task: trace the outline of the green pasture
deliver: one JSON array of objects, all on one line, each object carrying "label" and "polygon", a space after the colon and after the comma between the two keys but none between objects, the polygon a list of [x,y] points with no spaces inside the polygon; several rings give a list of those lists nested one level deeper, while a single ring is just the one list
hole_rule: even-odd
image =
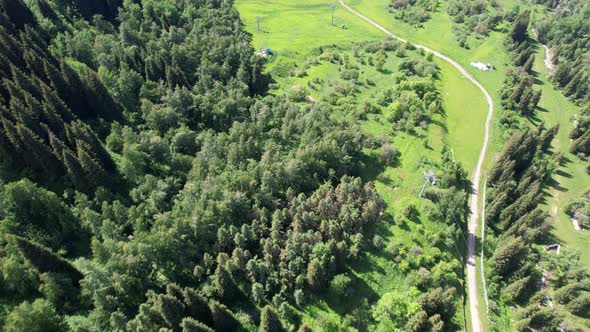
[{"label": "green pasture", "polygon": [[[334,25],[331,24],[332,10],[330,1],[320,0],[305,0],[301,1],[285,0],[237,0],[235,4],[239,12],[246,31],[250,32],[253,37],[253,45],[256,49],[262,48],[270,48],[278,54],[287,50],[291,53],[304,54],[314,48],[323,45],[349,43],[374,38],[381,38],[382,34],[367,23],[359,19],[338,5],[334,9]],[[260,31],[257,26],[256,17],[260,17]]]}]

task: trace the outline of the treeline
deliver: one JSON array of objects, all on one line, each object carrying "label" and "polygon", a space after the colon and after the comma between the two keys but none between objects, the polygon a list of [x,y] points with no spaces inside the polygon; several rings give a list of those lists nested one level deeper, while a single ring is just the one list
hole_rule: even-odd
[{"label": "treeline", "polygon": [[535,58],[535,51],[534,46],[530,41],[528,33],[528,29],[530,21],[530,12],[526,10],[515,16],[506,44],[513,60],[514,67],[507,70],[506,77],[501,88],[501,97],[503,109],[502,116],[500,121],[503,126],[508,129],[514,129],[520,127],[520,120],[523,116],[527,117],[532,116],[541,98],[542,93],[541,90],[534,90],[533,85],[532,68]]},{"label": "treeline", "polygon": [[[547,242],[551,228],[549,214],[538,207],[543,197],[543,188],[559,162],[559,155],[550,155],[550,144],[558,130],[558,126],[548,129],[530,129],[515,133],[507,143],[500,158],[490,172],[488,180],[487,204],[485,210],[486,223],[493,231],[494,252],[488,263],[487,278],[490,282],[489,289],[489,296],[496,301],[491,303],[492,309],[498,309],[497,304],[519,305],[520,309],[516,311],[514,327],[520,331],[543,328],[549,330],[558,329],[565,318],[560,311],[550,305],[550,301],[557,301],[565,305],[574,298],[564,297],[558,294],[571,288],[576,294],[585,288],[578,283],[587,282],[588,274],[564,263],[559,268],[545,264],[547,260],[559,261],[550,257],[555,253],[546,253],[539,249],[539,245]],[[575,315],[586,316],[579,308],[588,308],[588,304],[579,301],[565,308]],[[560,272],[573,275],[571,279],[565,278],[554,279],[550,277]]]},{"label": "treeline", "polygon": [[556,69],[553,78],[554,82],[563,89],[563,93],[567,96],[582,103],[587,103],[590,99],[590,66],[585,56],[590,50],[590,13],[586,8],[587,2],[582,0],[566,1],[544,1],[539,0],[535,2],[545,4],[550,8],[553,15],[538,25],[538,37],[541,42],[551,48]]}]

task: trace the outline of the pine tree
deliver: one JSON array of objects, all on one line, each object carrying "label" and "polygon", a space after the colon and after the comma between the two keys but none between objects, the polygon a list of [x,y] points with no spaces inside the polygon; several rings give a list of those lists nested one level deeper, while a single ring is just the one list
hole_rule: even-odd
[{"label": "pine tree", "polygon": [[42,95],[40,87],[36,81],[30,77],[29,77],[19,69],[12,65],[11,72],[13,77],[13,81],[17,87],[31,94],[38,99],[42,99]]},{"label": "pine tree", "polygon": [[82,167],[79,162],[73,154],[68,149],[64,149],[62,159],[70,179],[76,188],[80,191],[85,192],[87,189],[85,175]]},{"label": "pine tree", "polygon": [[214,276],[214,285],[217,293],[219,297],[225,301],[230,301],[234,299],[237,294],[237,287],[228,271],[222,266],[218,265],[215,271]]},{"label": "pine tree", "polygon": [[178,299],[171,295],[167,294],[160,294],[157,299],[156,303],[156,307],[158,311],[167,324],[169,328],[176,330],[180,324],[182,319],[184,310],[184,306]]},{"label": "pine tree", "polygon": [[309,264],[307,270],[307,281],[310,287],[315,291],[319,291],[325,287],[326,283],[326,272],[320,261],[317,259],[313,259]]},{"label": "pine tree", "polygon": [[182,328],[182,332],[214,332],[214,330],[205,324],[192,318],[188,317],[187,317],[182,320],[180,327]]},{"label": "pine tree", "polygon": [[44,170],[50,175],[56,173],[58,169],[58,163],[51,151],[41,140],[38,136],[29,129],[21,125],[16,125],[17,131],[23,143],[32,154],[33,158],[30,162],[37,168]]},{"label": "pine tree", "polygon": [[32,25],[36,24],[35,18],[32,13],[24,3],[20,0],[0,0],[0,7],[4,8],[5,12],[17,29],[23,29],[25,25],[29,24]]},{"label": "pine tree", "polygon": [[278,316],[271,306],[267,305],[263,309],[261,313],[261,318],[258,332],[279,332],[284,330]]},{"label": "pine tree", "polygon": [[526,10],[520,14],[516,19],[513,25],[511,32],[511,37],[514,42],[520,43],[526,40],[528,36],[527,31],[530,19],[530,11]]},{"label": "pine tree", "polygon": [[22,55],[22,47],[20,44],[7,30],[0,26],[0,54],[4,55],[11,63],[18,67],[23,66]]},{"label": "pine tree", "polygon": [[5,134],[8,139],[12,145],[13,150],[19,154],[22,153],[22,149],[24,148],[24,145],[18,133],[15,125],[10,121],[4,117],[2,117],[2,124],[5,131]]},{"label": "pine tree", "polygon": [[495,269],[499,275],[504,276],[508,275],[520,262],[520,260],[528,253],[527,247],[523,243],[522,238],[517,237],[515,238],[507,239],[497,247],[491,259],[492,262]]},{"label": "pine tree", "polygon": [[533,65],[535,60],[535,55],[533,54],[531,54],[525,63],[524,62],[523,68],[526,72],[530,73],[532,70]]},{"label": "pine tree", "polygon": [[52,150],[57,159],[64,163],[64,159],[63,155],[65,150],[69,149],[68,148],[57,136],[50,131],[48,131],[49,142],[52,148]]},{"label": "pine tree", "polygon": [[184,302],[186,306],[187,315],[198,320],[198,321],[202,322],[208,326],[213,326],[214,324],[213,316],[210,308],[206,300],[195,290],[190,288],[186,288],[183,293],[184,295]]},{"label": "pine tree", "polygon": [[51,106],[51,108],[55,110],[66,123],[70,122],[75,118],[71,111],[64,102],[57,94],[57,93],[48,86],[44,84],[41,84],[41,88],[44,101]]},{"label": "pine tree", "polygon": [[242,330],[240,322],[236,320],[232,313],[229,311],[225,305],[216,302],[212,302],[211,309],[212,313],[215,324],[215,331],[240,331]]},{"label": "pine tree", "polygon": [[85,143],[79,140],[77,142],[77,156],[81,166],[84,171],[86,175],[86,179],[94,186],[102,185],[108,188],[109,180],[108,175],[101,166],[96,160],[89,150],[89,146]]},{"label": "pine tree", "polygon": [[72,281],[75,287],[79,287],[79,282],[83,277],[83,275],[67,261],[64,259],[51,252],[52,251],[37,244],[15,235],[9,235],[7,239],[14,244],[25,259],[41,273],[47,272],[62,273],[68,275]]}]

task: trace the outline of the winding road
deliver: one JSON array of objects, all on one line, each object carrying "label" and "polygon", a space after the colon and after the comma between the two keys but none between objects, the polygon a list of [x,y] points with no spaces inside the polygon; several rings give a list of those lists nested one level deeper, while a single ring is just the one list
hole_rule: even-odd
[{"label": "winding road", "polygon": [[[483,165],[487,151],[494,108],[492,97],[484,87],[468,72],[459,64],[449,57],[427,47],[419,44],[413,44],[417,48],[422,49],[447,62],[454,66],[459,72],[481,90],[485,97],[488,105],[488,111],[486,120],[482,146],[472,179],[473,186],[470,201],[470,214],[468,228],[467,258],[466,263],[468,290],[472,329],[473,332],[478,332],[482,331],[482,325],[480,320],[478,298],[478,287],[476,275],[475,238],[479,214],[479,208],[478,204],[480,183]],[[348,6],[343,0],[338,1],[348,11],[366,21],[376,28],[388,35],[402,42],[407,42],[407,40],[393,34],[377,23]]]}]

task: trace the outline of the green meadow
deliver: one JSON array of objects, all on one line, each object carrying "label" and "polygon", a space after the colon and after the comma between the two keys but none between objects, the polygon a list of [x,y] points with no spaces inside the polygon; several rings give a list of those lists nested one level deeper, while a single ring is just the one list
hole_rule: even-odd
[{"label": "green meadow", "polygon": [[[386,202],[390,222],[377,228],[375,232],[382,235],[388,242],[417,243],[424,247],[428,247],[427,233],[442,226],[422,216],[419,224],[398,225],[393,220],[403,205],[414,204],[423,210],[425,202],[416,196],[424,180],[421,169],[425,162],[435,162],[440,159],[443,146],[451,148],[455,158],[471,175],[480,151],[487,106],[482,93],[452,66],[440,60],[434,59],[441,72],[437,83],[443,99],[444,114],[435,116],[431,125],[418,135],[394,134],[384,114],[369,114],[362,124],[362,130],[366,133],[389,141],[401,154],[398,164],[382,169],[371,168],[370,159],[362,177],[373,181]],[[267,64],[267,69],[279,83],[273,93],[287,93],[291,86],[307,86],[316,78],[322,78],[326,82],[338,81],[340,73],[337,66],[324,62],[312,65],[308,63],[320,47],[337,46],[351,57],[356,43],[369,40],[384,40],[384,34],[338,5],[334,11],[334,25],[330,24],[332,12],[329,2],[315,0],[293,1],[278,0],[272,1],[236,0],[245,29],[253,35],[253,48],[271,48],[275,54]],[[468,37],[469,49],[459,47],[452,30],[452,22],[446,11],[447,1],[441,1],[438,9],[422,27],[415,27],[397,20],[387,10],[388,0],[348,0],[347,4],[400,37],[436,50],[453,58],[472,74],[492,95],[495,105],[494,126],[485,166],[489,168],[501,149],[507,134],[497,126],[501,106],[499,93],[507,68],[511,67],[511,60],[504,43],[506,36],[502,26],[485,38]],[[536,87],[544,90],[537,114],[529,120],[534,127],[543,122],[548,127],[559,123],[560,129],[553,148],[564,153],[564,161],[547,188],[544,206],[555,217],[554,230],[555,239],[563,245],[578,250],[585,265],[590,266],[589,234],[575,231],[563,208],[590,187],[590,178],[577,158],[569,153],[570,141],[568,135],[573,126],[573,117],[578,107],[566,98],[551,84],[543,62],[543,48],[539,45],[534,68],[536,72]],[[404,270],[378,252],[365,252],[363,258],[352,267],[359,288],[378,297],[388,292],[404,292],[409,286]],[[353,297],[346,303],[339,303],[336,299],[320,298],[306,308],[304,321],[313,326],[337,330],[343,314],[355,310],[362,296]],[[374,100],[376,93],[392,84],[393,74],[400,59],[389,55],[386,66],[391,72],[384,74],[369,66],[362,66],[360,81],[370,78],[376,86],[361,88],[354,96],[358,103]],[[456,324],[469,326],[468,304],[458,304]],[[309,89],[310,101],[323,100],[331,90],[324,86],[316,89]],[[469,66],[472,60],[494,65],[495,71],[484,72]],[[482,320],[487,331],[490,326],[485,314],[484,294],[479,294]],[[499,1],[500,10],[510,10],[515,4],[512,0]],[[510,314],[507,310],[496,326],[509,326]],[[301,77],[290,74],[302,68],[307,73]],[[367,155],[375,155],[378,151],[367,151]],[[258,30],[256,20],[258,15],[261,19]]]}]

